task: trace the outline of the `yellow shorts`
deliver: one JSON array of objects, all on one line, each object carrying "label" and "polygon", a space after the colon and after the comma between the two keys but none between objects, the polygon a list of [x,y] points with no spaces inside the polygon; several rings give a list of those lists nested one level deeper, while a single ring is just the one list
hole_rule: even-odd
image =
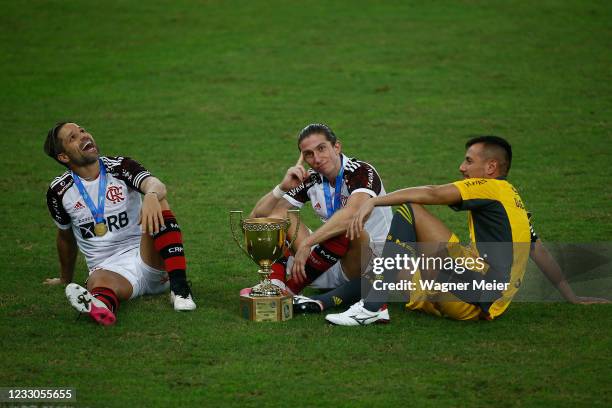
[{"label": "yellow shorts", "polygon": [[443,299],[436,299],[440,293],[431,291],[427,292],[420,290],[417,282],[421,279],[420,270],[413,275],[412,281],[416,283],[416,289],[410,293],[411,299],[405,306],[408,310],[419,311],[439,317],[445,317],[457,320],[492,320],[488,313],[483,312],[479,306],[464,302],[449,293],[443,293]]},{"label": "yellow shorts", "polygon": [[[407,309],[422,312],[436,316],[450,318],[456,320],[492,320],[496,317],[502,314],[506,307],[493,307],[487,312],[483,311],[479,306],[465,302],[450,293],[444,293],[433,291],[426,291],[422,290],[417,282],[421,279],[421,274],[418,270],[413,276],[412,281],[415,282],[415,290],[411,292],[411,300],[405,305]],[[450,255],[454,257],[473,257],[478,256],[474,248],[460,246],[458,236],[453,234],[449,240],[448,250]],[[482,273],[486,273],[486,269],[478,272]]]}]

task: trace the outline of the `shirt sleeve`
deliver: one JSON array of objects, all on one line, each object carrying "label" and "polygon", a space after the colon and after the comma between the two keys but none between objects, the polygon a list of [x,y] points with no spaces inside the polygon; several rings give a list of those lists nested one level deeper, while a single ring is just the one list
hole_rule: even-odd
[{"label": "shirt sleeve", "polygon": [[294,206],[300,208],[306,203],[311,200],[308,194],[308,190],[313,186],[316,181],[315,174],[309,171],[310,175],[309,179],[301,184],[295,188],[288,191],[283,197],[287,201]]},{"label": "shirt sleeve", "polygon": [[142,193],[141,186],[143,181],[148,177],[152,176],[152,174],[138,162],[128,157],[126,157],[121,160],[118,177],[119,178],[126,182],[126,184],[130,187],[137,190]]},{"label": "shirt sleeve", "polygon": [[345,181],[349,195],[360,192],[363,192],[373,197],[378,196],[382,190],[382,182],[379,175],[373,167],[367,163],[363,162],[355,162],[359,165],[353,169],[345,168]]},{"label": "shirt sleeve", "polygon": [[63,230],[68,230],[71,226],[71,219],[69,215],[63,206],[61,197],[51,188],[49,188],[46,195],[47,201],[47,206],[51,216],[58,227]]}]

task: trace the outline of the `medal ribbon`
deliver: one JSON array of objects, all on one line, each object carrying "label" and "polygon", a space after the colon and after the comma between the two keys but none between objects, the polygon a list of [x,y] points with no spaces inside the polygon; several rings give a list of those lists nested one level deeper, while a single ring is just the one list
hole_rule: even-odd
[{"label": "medal ribbon", "polygon": [[72,174],[75,184],[95,220],[95,224],[103,223],[104,221],[105,193],[106,195],[106,169],[101,159],[99,159],[100,173],[99,178],[98,201],[98,206],[96,207],[92,199],[86,190],[80,178],[76,173],[72,172]]},{"label": "medal ribbon", "polygon": [[341,154],[341,164],[339,173],[336,178],[335,185],[334,199],[332,200],[330,188],[328,180],[323,176],[323,187],[326,204],[327,212],[327,219],[331,218],[336,211],[341,208],[341,194],[343,179],[343,158]]}]

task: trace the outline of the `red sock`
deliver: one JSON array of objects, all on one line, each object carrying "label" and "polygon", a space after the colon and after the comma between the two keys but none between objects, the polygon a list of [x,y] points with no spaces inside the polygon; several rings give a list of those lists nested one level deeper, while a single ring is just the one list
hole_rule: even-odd
[{"label": "red sock", "polygon": [[114,291],[108,288],[102,287],[95,287],[91,291],[92,296],[101,301],[106,305],[111,312],[116,313],[119,307],[120,303]]},{"label": "red sock", "polygon": [[170,210],[163,210],[162,213],[165,223],[158,233],[154,235],[154,246],[162,258],[164,263],[164,268],[168,274],[170,280],[171,286],[179,280],[186,281],[186,260],[184,254],[182,235],[178,224],[173,214]]},{"label": "red sock", "polygon": [[275,279],[284,282],[286,281],[286,266],[282,263],[276,262],[271,265],[271,269],[272,271],[269,277],[270,280]]},{"label": "red sock", "polygon": [[287,287],[295,294],[299,293],[307,286],[339,261],[343,257],[345,256],[349,248],[350,241],[343,233],[318,244],[312,250],[305,266],[306,275],[307,277],[305,281],[299,283],[292,278],[286,282]]}]

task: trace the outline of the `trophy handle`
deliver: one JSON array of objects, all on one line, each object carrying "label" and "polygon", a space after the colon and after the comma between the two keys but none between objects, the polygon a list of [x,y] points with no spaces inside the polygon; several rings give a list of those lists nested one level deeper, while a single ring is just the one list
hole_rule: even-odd
[{"label": "trophy handle", "polygon": [[235,228],[234,216],[237,214],[239,215],[241,224],[241,229],[242,227],[242,219],[243,211],[241,210],[230,210],[229,215],[229,220],[232,237],[241,250],[247,255],[247,257],[251,258],[250,256],[243,246],[240,242],[240,240],[236,237]]},{"label": "trophy handle", "polygon": [[[301,222],[300,214],[300,210],[298,209],[291,209],[287,212],[295,213],[297,217],[297,222],[295,231],[294,235],[289,244],[289,249],[291,249],[293,245],[298,234],[298,232]],[[285,270],[285,276],[286,280],[291,278],[291,274],[289,270]],[[287,217],[287,230],[289,229],[290,223],[289,217]]]},{"label": "trophy handle", "polygon": [[[298,232],[301,222],[300,214],[300,210],[298,209],[291,209],[287,211],[296,214],[297,218],[297,223],[295,233],[292,239],[289,244],[290,249],[293,245],[298,234]],[[290,223],[289,218],[287,218],[288,222],[287,230],[288,228],[289,230]]]}]

